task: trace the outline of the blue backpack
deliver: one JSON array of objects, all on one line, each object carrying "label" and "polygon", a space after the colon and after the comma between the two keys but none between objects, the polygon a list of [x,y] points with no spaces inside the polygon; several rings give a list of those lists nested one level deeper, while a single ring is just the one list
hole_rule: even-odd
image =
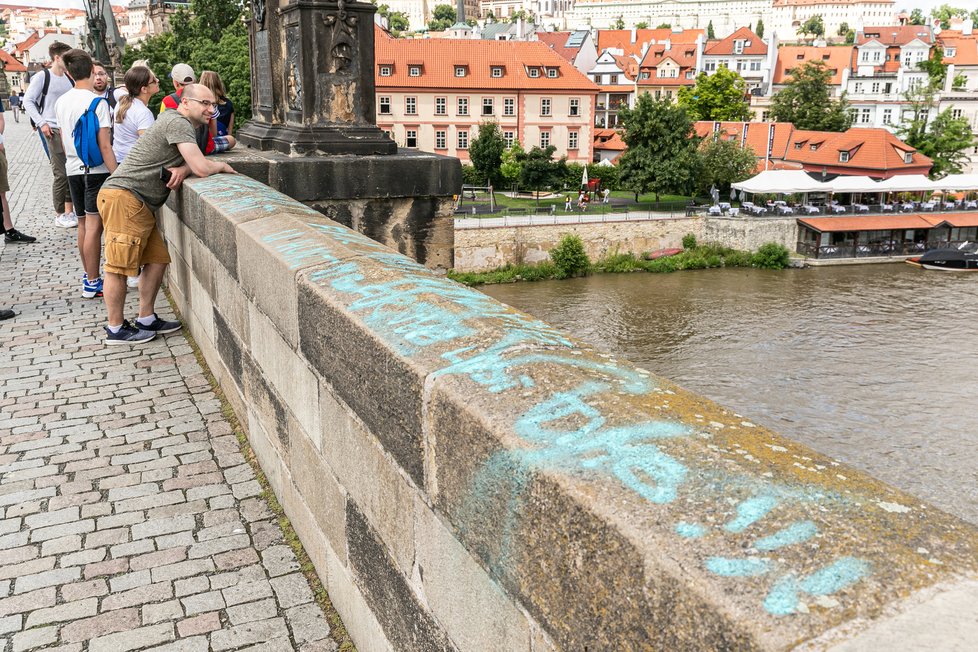
[{"label": "blue backpack", "polygon": [[98,145],[97,135],[99,131],[99,120],[95,110],[100,102],[105,100],[103,96],[94,99],[86,111],[80,116],[73,130],[74,145],[77,155],[84,165],[86,175],[91,168],[99,167],[104,163],[102,155]]}]

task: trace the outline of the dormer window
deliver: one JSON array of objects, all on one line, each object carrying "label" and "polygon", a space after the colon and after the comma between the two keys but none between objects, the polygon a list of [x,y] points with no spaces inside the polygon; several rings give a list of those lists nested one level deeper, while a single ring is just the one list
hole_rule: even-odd
[{"label": "dormer window", "polygon": [[843,163],[848,162],[850,157],[850,155],[848,151],[840,151],[839,157],[839,161]]},{"label": "dormer window", "polygon": [[466,76],[466,66],[454,66],[455,77],[460,78]]},{"label": "dormer window", "polygon": [[421,74],[421,66],[416,65],[412,65],[408,67],[409,77],[419,77]]},{"label": "dormer window", "polygon": [[496,78],[503,78],[503,66],[491,66],[491,77]]},{"label": "dormer window", "polygon": [[538,78],[540,75],[540,69],[535,67],[532,67],[528,68],[528,76],[531,78]]},{"label": "dormer window", "polygon": [[385,77],[390,77],[392,74],[392,66],[386,65],[381,65],[379,68],[379,72],[380,76]]},{"label": "dormer window", "polygon": [[797,150],[801,150],[803,146],[803,143],[801,142],[797,142],[799,143],[795,143],[795,149]]},{"label": "dormer window", "polygon": [[744,41],[740,39],[734,40],[734,54],[742,54],[744,49]]},{"label": "dormer window", "polygon": [[911,164],[913,161],[913,153],[911,152],[905,152],[904,155],[904,162],[907,164]]},{"label": "dormer window", "polygon": [[954,47],[949,47],[944,50],[944,56],[947,57],[951,58],[955,57],[956,53],[956,48]]},{"label": "dormer window", "polygon": [[[546,69],[548,78],[558,78],[558,69],[551,67]],[[613,76],[614,79],[617,80],[617,76]]]},{"label": "dormer window", "polygon": [[811,144],[810,147],[811,151],[815,151],[818,149],[818,145],[816,144]]}]

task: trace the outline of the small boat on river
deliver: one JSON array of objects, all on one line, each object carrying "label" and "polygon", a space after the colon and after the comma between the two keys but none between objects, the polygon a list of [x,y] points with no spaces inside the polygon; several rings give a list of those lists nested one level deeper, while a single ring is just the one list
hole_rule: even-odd
[{"label": "small boat on river", "polygon": [[654,260],[665,257],[676,255],[685,251],[681,248],[664,248],[649,252],[647,252],[642,256],[646,260]]},{"label": "small boat on river", "polygon": [[927,252],[921,256],[907,259],[906,263],[928,270],[963,272],[978,272],[978,243],[964,243],[956,248],[939,249]]}]

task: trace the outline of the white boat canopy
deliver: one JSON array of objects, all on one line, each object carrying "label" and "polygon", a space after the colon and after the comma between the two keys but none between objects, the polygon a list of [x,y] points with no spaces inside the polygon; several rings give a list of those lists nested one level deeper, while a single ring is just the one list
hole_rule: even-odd
[{"label": "white boat canopy", "polygon": [[978,190],[978,174],[951,174],[934,182],[937,189],[946,190],[956,190],[960,191],[969,190]]},{"label": "white boat canopy", "polygon": [[880,192],[880,183],[868,176],[840,176],[835,179],[824,184],[830,188],[832,193],[871,193]]},{"label": "white boat canopy", "polygon": [[828,184],[812,179],[806,172],[799,170],[766,170],[747,180],[732,184],[733,189],[749,193],[789,194],[813,192],[826,192],[830,191]]},{"label": "white boat canopy", "polygon": [[898,175],[882,181],[878,182],[878,191],[899,192],[932,191],[941,189],[941,187],[923,175]]}]

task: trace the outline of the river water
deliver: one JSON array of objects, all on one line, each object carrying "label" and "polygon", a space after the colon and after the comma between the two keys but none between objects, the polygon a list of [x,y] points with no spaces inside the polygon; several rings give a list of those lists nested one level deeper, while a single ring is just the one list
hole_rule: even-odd
[{"label": "river water", "polygon": [[583,340],[670,379],[784,435],[859,468],[978,525],[978,274],[927,272],[900,264],[848,266],[777,271],[738,269],[691,271],[669,274],[608,274],[573,280],[486,286],[485,293],[565,330]]}]

